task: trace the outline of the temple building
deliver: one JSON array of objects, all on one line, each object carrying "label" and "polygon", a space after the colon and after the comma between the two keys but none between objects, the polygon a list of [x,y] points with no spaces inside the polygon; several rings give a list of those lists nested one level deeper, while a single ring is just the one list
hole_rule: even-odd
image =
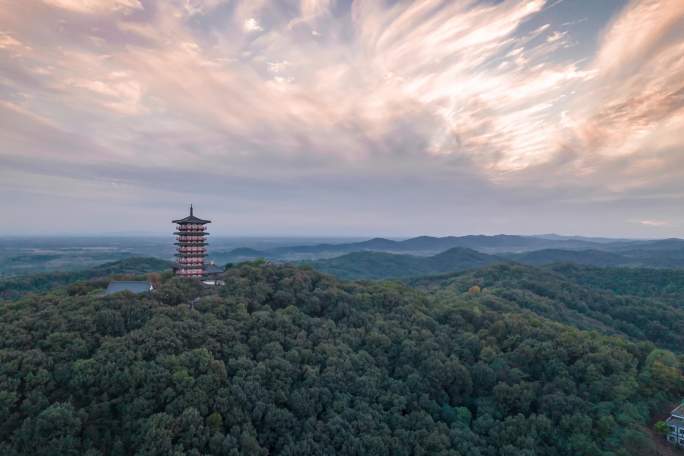
[{"label": "temple building", "polygon": [[204,220],[194,216],[192,204],[190,207],[190,215],[184,218],[172,221],[177,225],[175,234],[176,238],[177,253],[176,254],[177,259],[174,269],[175,274],[179,276],[193,278],[202,278],[205,274],[206,265],[205,258],[207,255],[207,247],[206,237],[209,233],[206,232],[206,224],[211,223],[209,220]]}]

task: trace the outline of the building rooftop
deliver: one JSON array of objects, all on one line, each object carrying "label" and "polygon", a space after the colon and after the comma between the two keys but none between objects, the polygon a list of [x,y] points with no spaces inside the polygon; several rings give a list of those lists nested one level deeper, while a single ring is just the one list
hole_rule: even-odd
[{"label": "building rooftop", "polygon": [[146,293],[151,291],[152,287],[150,283],[146,281],[113,281],[109,283],[104,295],[110,295],[114,293],[126,291],[136,294]]},{"label": "building rooftop", "polygon": [[680,428],[684,428],[684,420],[678,418],[672,417],[671,417],[666,420],[666,422],[667,424],[676,426]]},{"label": "building rooftop", "polygon": [[671,413],[671,415],[679,418],[684,419],[684,404],[680,404],[679,406],[674,409]]},{"label": "building rooftop", "polygon": [[191,204],[190,207],[190,215],[182,219],[172,220],[173,223],[184,224],[188,223],[191,224],[207,224],[212,222],[210,220],[206,220],[195,217],[193,213],[193,208]]},{"label": "building rooftop", "polygon": [[207,274],[219,274],[224,272],[224,269],[214,264],[209,264],[205,266],[204,271]]}]

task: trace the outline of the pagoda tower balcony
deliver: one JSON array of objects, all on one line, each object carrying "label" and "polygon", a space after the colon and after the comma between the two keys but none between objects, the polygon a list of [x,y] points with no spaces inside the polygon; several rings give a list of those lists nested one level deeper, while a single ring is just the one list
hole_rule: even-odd
[{"label": "pagoda tower balcony", "polygon": [[189,245],[187,246],[198,244],[206,244],[208,243],[206,239],[196,240],[188,240],[181,238],[182,239],[178,239],[173,243],[176,245]]},{"label": "pagoda tower balcony", "polygon": [[176,226],[176,230],[182,232],[202,232],[206,231],[207,228],[205,226],[197,224],[180,224]]},{"label": "pagoda tower balcony", "polygon": [[177,242],[184,242],[188,243],[195,242],[207,242],[207,239],[202,236],[177,236],[176,239]]}]

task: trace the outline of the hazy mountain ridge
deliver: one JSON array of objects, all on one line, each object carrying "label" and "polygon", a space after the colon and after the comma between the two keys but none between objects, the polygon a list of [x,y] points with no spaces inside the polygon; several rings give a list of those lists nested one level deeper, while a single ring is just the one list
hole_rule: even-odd
[{"label": "hazy mountain ridge", "polygon": [[514,262],[528,265],[541,266],[556,264],[570,264],[601,267],[644,268],[684,268],[684,258],[680,261],[676,258],[677,252],[673,251],[674,258],[663,258],[661,252],[642,250],[640,255],[629,256],[632,250],[621,254],[597,250],[570,250],[548,249],[531,251],[526,253],[490,255],[466,248],[457,247],[432,256],[422,256],[371,251],[354,252],[332,258],[304,262],[322,272],[329,273],[341,278],[352,279],[381,279],[414,277],[463,271],[493,264]]},{"label": "hazy mountain ridge", "polygon": [[[431,257],[454,248],[472,249],[477,252],[523,263],[541,265],[557,262],[567,262],[599,266],[618,266],[672,268],[684,267],[684,242],[680,239],[645,240],[616,240],[609,242],[601,237],[597,239],[554,235],[543,235],[552,239],[530,236],[501,235],[497,236],[474,235],[441,237],[421,236],[404,240],[376,238],[363,241],[332,238],[330,242],[322,242],[318,239],[252,238],[224,238],[216,236],[210,239],[208,260],[221,264],[242,262],[260,258],[281,262],[313,261],[338,257],[355,252],[380,252],[421,257]],[[93,266],[126,258],[155,257],[173,261],[173,237],[151,238],[16,238],[0,238],[0,278],[19,277],[39,272],[53,272],[80,271]],[[415,269],[410,275],[448,272],[462,269],[459,260],[451,267],[436,263],[417,266],[418,262],[403,259],[407,269]],[[391,275],[405,277],[406,273],[400,271]],[[346,277],[355,277],[360,274],[342,275]],[[375,277],[388,277],[386,273]]]},{"label": "hazy mountain ridge", "polygon": [[227,258],[241,260],[260,257],[277,260],[315,259],[323,257],[332,257],[347,253],[362,251],[377,251],[391,253],[402,253],[425,256],[430,256],[457,247],[472,249],[482,253],[493,254],[514,254],[542,250],[567,250],[571,251],[582,250],[588,251],[593,250],[614,253],[637,259],[648,258],[652,252],[672,250],[681,251],[681,255],[675,255],[670,263],[663,262],[663,267],[681,259],[684,266],[684,241],[679,239],[654,240],[627,240],[617,239],[612,241],[602,238],[597,239],[577,237],[568,238],[556,235],[548,238],[531,236],[503,235],[492,236],[479,235],[435,237],[423,236],[398,241],[384,238],[374,238],[366,241],[349,243],[288,246],[250,252],[243,249],[237,249],[224,253]]}]

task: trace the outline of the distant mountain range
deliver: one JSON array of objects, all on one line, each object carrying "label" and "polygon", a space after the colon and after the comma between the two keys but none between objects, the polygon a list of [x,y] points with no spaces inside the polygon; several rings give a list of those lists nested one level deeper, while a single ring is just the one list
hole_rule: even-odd
[{"label": "distant mountain range", "polygon": [[607,267],[633,267],[684,268],[684,248],[667,250],[659,249],[664,244],[657,244],[624,251],[620,254],[598,250],[575,250],[545,249],[521,253],[506,253],[498,255],[489,255],[469,248],[456,247],[433,256],[422,256],[369,251],[355,252],[332,258],[306,262],[317,270],[347,279],[378,279],[415,277],[456,272],[502,263],[518,263],[537,266],[566,263],[588,266]]},{"label": "distant mountain range", "polygon": [[[343,276],[394,277],[417,273],[437,273],[461,270],[473,261],[473,267],[497,262],[510,261],[533,265],[541,265],[562,262],[596,266],[634,266],[672,268],[684,267],[684,240],[678,239],[650,240],[636,240],[572,237],[553,235],[527,236],[505,235],[487,236],[482,235],[439,237],[422,236],[400,241],[381,238],[375,238],[362,242],[290,246],[264,250],[241,248],[213,254],[225,261],[236,262],[260,258],[282,261],[314,261],[314,266],[323,270],[336,270]],[[357,272],[352,267],[353,262],[364,263],[356,266]],[[390,270],[401,273],[397,275],[388,274]]]}]

